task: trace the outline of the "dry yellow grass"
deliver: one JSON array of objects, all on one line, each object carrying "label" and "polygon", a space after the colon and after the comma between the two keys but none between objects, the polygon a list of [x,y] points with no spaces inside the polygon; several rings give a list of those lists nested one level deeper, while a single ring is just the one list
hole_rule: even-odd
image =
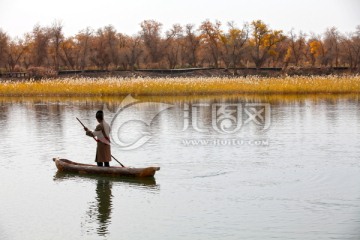
[{"label": "dry yellow grass", "polygon": [[175,95],[205,95],[228,94],[317,94],[321,93],[346,94],[350,93],[355,94],[360,93],[360,76],[314,76],[312,77],[301,77],[267,78],[254,77],[224,78],[219,77],[203,78],[114,78],[112,77],[99,79],[97,78],[77,78],[51,79],[39,81],[30,81],[18,82],[6,81],[0,83],[0,95],[3,96],[117,96],[130,94],[148,96],[164,95],[168,96]]}]

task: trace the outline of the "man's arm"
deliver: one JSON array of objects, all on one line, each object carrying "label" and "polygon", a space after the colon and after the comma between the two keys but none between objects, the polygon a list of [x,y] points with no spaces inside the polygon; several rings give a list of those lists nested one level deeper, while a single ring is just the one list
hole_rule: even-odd
[{"label": "man's arm", "polygon": [[86,131],[86,135],[91,137],[95,137],[96,136],[97,138],[99,131],[101,134],[102,128],[101,124],[100,124],[95,128],[94,132],[90,131],[89,129],[85,127],[84,130]]},{"label": "man's arm", "polygon": [[86,135],[91,137],[95,137],[94,136],[93,132],[86,128],[84,128],[86,132]]}]

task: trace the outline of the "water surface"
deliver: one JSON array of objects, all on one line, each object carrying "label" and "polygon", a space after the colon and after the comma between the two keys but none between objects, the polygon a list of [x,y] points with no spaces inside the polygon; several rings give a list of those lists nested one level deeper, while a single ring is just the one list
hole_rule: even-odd
[{"label": "water surface", "polygon": [[[152,166],[162,167],[153,179],[142,180],[127,178],[123,179],[58,173],[51,158],[60,157],[84,163],[94,162],[95,144],[92,139],[85,136],[82,128],[74,117],[78,117],[92,129],[97,125],[94,117],[96,110],[104,108],[110,121],[123,98],[109,100],[99,99],[3,99],[0,108],[1,145],[2,161],[0,172],[0,240],[32,239],[278,239],[360,239],[360,115],[358,97],[276,98],[236,97],[218,97],[214,98],[177,99],[161,98],[150,100],[173,105],[155,117],[147,129],[140,123],[129,124],[123,132],[122,139],[132,141],[148,130],[152,138],[139,148],[127,151],[114,144],[111,151],[124,165],[137,167]],[[229,134],[219,133],[213,129],[211,112],[208,107],[197,108],[199,124],[203,132],[196,131],[191,124],[184,132],[184,106],[209,105],[216,103],[229,104],[240,103],[244,109],[246,103],[269,103],[271,108],[271,122],[267,130],[253,122],[242,126],[239,131]],[[151,113],[145,109],[133,108],[134,113],[140,110],[144,116],[150,117]],[[225,143],[235,140],[240,144]]]}]

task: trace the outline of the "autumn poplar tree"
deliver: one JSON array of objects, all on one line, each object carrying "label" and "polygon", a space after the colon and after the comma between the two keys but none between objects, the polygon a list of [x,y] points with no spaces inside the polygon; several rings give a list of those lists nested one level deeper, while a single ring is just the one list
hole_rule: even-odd
[{"label": "autumn poplar tree", "polygon": [[303,59],[305,55],[306,47],[306,41],[305,39],[306,35],[300,31],[299,34],[296,34],[293,29],[289,32],[288,39],[288,47],[287,52],[285,58],[285,63],[286,67],[290,63],[294,64],[294,66],[299,66],[299,64]]},{"label": "autumn poplar tree", "polygon": [[341,49],[341,53],[345,62],[348,63],[349,67],[353,70],[360,69],[360,26],[358,26],[358,31],[354,33],[348,34],[349,35],[343,37],[341,41],[341,45],[342,45]]},{"label": "autumn poplar tree", "polygon": [[133,71],[135,70],[135,67],[140,65],[140,58],[142,55],[144,51],[143,48],[142,39],[140,35],[135,35],[137,36],[129,37],[127,38],[126,42],[126,47],[125,56],[130,67],[130,70]]},{"label": "autumn poplar tree", "polygon": [[234,69],[234,74],[237,74],[237,67],[240,62],[242,54],[248,40],[249,32],[248,24],[244,24],[243,29],[237,28],[234,22],[229,22],[228,25],[229,27],[227,33],[220,33],[220,40],[222,47],[221,53],[223,61],[225,64],[226,68],[233,67]]},{"label": "autumn poplar tree", "polygon": [[285,39],[285,36],[283,35],[281,30],[270,30],[268,26],[260,20],[251,22],[252,33],[252,37],[250,40],[250,45],[252,49],[251,56],[253,60],[255,65],[258,69],[262,67],[270,55],[274,50],[276,45]]},{"label": "autumn poplar tree", "polygon": [[188,66],[195,67],[196,67],[198,62],[198,52],[200,45],[200,37],[197,35],[194,24],[188,24],[185,26],[184,47],[184,51],[182,56],[183,60],[183,62],[185,62],[190,65]]},{"label": "autumn poplar tree", "polygon": [[50,40],[49,28],[41,27],[40,25],[36,25],[33,29],[31,36],[32,40],[31,47],[32,65],[36,67],[44,66],[49,65],[48,62],[48,48]]},{"label": "autumn poplar tree", "polygon": [[15,71],[15,67],[19,65],[20,65],[21,62],[20,61],[27,48],[27,46],[25,45],[23,40],[17,38],[10,41],[9,44],[7,52],[7,63],[8,67],[11,72]]},{"label": "autumn poplar tree", "polygon": [[140,24],[141,28],[141,30],[140,35],[141,35],[151,63],[159,66],[161,59],[162,61],[163,53],[163,48],[161,34],[162,25],[161,23],[154,20],[145,20]]},{"label": "autumn poplar tree", "polygon": [[88,67],[90,56],[90,49],[92,44],[94,31],[89,27],[88,27],[83,30],[80,31],[75,37],[74,41],[77,43],[76,46],[78,48],[79,54],[79,61],[80,61],[79,65],[81,70],[83,70],[87,67]]},{"label": "autumn poplar tree", "polygon": [[183,28],[178,24],[174,24],[171,29],[166,32],[165,49],[166,60],[167,60],[170,69],[174,69],[179,62],[180,57],[183,43]]},{"label": "autumn poplar tree", "polygon": [[64,39],[63,33],[62,32],[63,26],[61,22],[62,21],[55,21],[52,25],[49,30],[49,34],[50,42],[51,48],[50,46],[51,51],[51,55],[53,59],[53,65],[55,66],[55,70],[59,70],[60,60],[60,48],[61,44]]},{"label": "autumn poplar tree", "polygon": [[6,66],[7,52],[8,54],[9,39],[8,35],[0,29],[0,73],[2,68]]},{"label": "autumn poplar tree", "polygon": [[221,26],[221,22],[217,20],[214,24],[208,20],[206,20],[201,24],[199,28],[201,40],[201,44],[209,51],[213,61],[215,68],[219,68],[220,48],[220,36],[222,33],[220,28]]},{"label": "autumn poplar tree", "polygon": [[336,68],[337,67],[339,66],[340,56],[340,42],[342,37],[339,32],[335,27],[333,27],[326,30],[325,34],[324,43],[326,50],[328,62],[328,64],[332,67],[334,64]]},{"label": "autumn poplar tree", "polygon": [[76,40],[74,37],[70,37],[65,39],[61,42],[60,47],[61,51],[60,58],[67,69],[75,70],[77,66],[80,66],[80,50],[79,45],[76,44]]}]

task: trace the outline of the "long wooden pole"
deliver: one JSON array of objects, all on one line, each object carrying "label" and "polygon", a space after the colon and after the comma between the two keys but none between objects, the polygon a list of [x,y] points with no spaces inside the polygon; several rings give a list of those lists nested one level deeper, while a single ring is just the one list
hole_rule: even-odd
[{"label": "long wooden pole", "polygon": [[[125,167],[122,163],[117,160],[112,154],[111,157],[123,167]],[[76,117],[76,118],[83,127],[86,128],[84,124]],[[95,141],[97,141],[95,137],[93,136],[92,136]]]}]

